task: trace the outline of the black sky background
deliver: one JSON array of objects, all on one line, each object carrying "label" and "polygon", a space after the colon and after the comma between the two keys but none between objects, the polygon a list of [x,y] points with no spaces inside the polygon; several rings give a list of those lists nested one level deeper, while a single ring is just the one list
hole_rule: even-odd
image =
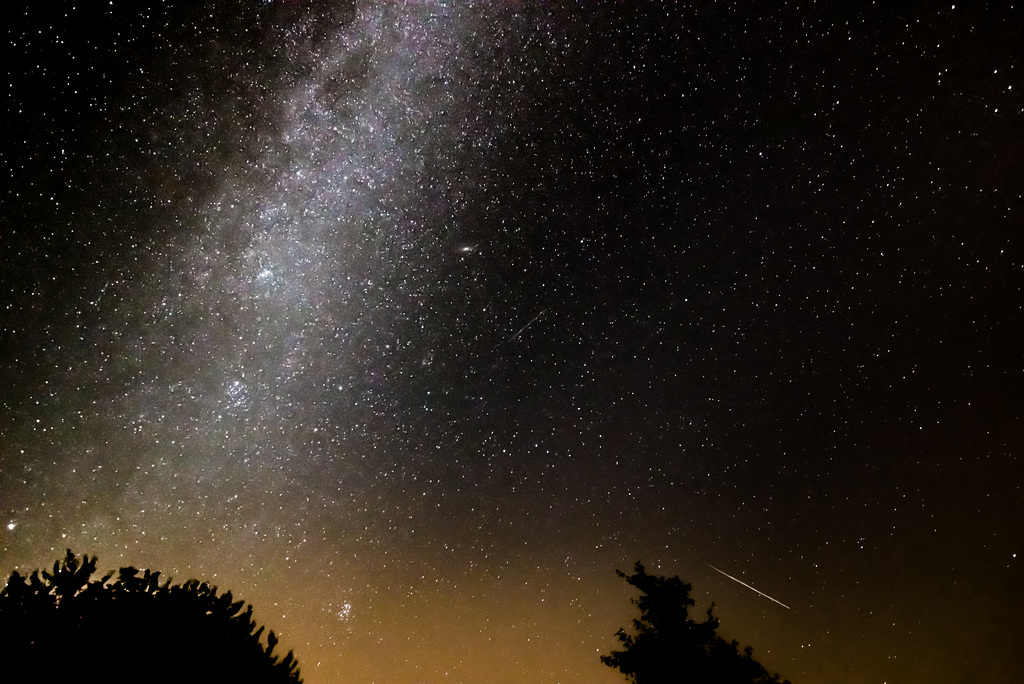
[{"label": "black sky background", "polygon": [[[1011,681],[1024,633],[1020,615],[1022,384],[1022,157],[1021,10],[999,4],[738,3],[398,3],[387,8],[320,3],[21,4],[7,12],[0,232],[0,500],[9,518],[0,547],[4,568],[47,566],[66,546],[181,577],[212,573],[257,606],[299,656],[308,681],[558,681],[615,681],[597,660],[630,614],[612,571],[639,558],[659,573],[680,574],[723,614],[725,629],[793,682]],[[720,567],[791,606],[787,612],[706,567]],[[362,137],[332,139],[322,131],[366,120]],[[438,631],[453,630],[462,649],[437,644]],[[338,190],[339,168],[359,178]]]}]

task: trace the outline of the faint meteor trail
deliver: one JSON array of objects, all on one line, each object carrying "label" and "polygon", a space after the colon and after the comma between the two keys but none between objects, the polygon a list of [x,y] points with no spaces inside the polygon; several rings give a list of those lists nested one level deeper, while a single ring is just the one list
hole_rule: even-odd
[{"label": "faint meteor trail", "polygon": [[719,573],[751,590],[765,598],[766,598],[787,609],[791,609],[789,606],[766,594],[758,590],[752,586],[728,574],[712,565],[708,564],[708,566]]},{"label": "faint meteor trail", "polygon": [[513,335],[509,339],[509,341],[513,340],[519,337],[522,333],[542,316],[546,313],[547,309],[543,309],[520,329]]}]

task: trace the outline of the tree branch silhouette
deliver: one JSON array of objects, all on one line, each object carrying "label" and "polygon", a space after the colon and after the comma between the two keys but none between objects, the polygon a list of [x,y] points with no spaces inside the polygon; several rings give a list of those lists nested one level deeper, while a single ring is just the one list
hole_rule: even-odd
[{"label": "tree branch silhouette", "polygon": [[253,607],[205,582],[192,579],[180,584],[160,580],[160,572],[127,567],[93,580],[98,559],[68,551],[63,559],[54,563],[52,571],[34,571],[27,577],[13,571],[0,595],[0,662],[30,681],[57,681],[84,670],[86,681],[123,682],[190,682],[200,684],[233,681],[261,684],[302,684],[300,670],[292,652],[283,657],[273,654],[279,638],[270,630],[265,647],[261,640],[264,629],[253,621]]}]

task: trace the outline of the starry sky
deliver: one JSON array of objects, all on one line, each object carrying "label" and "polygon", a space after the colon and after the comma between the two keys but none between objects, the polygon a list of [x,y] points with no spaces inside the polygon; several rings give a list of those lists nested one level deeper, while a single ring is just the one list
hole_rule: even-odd
[{"label": "starry sky", "polygon": [[[0,151],[0,572],[47,566],[67,548],[99,556],[101,568],[150,567],[181,581],[198,576],[242,596],[298,656],[306,682],[612,684],[622,678],[598,662],[633,615],[630,589],[613,572],[641,559],[651,571],[692,581],[699,614],[714,599],[724,635],[751,644],[766,667],[798,683],[1013,681],[1024,644],[1024,473],[1024,81],[1024,9],[1003,3],[737,2],[287,1],[37,3],[20,0],[5,11]],[[714,567],[766,593],[788,609],[721,575]]]}]

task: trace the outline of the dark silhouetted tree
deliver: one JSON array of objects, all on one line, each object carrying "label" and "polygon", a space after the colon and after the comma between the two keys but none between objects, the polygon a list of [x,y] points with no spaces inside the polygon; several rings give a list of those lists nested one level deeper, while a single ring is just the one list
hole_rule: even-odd
[{"label": "dark silhouetted tree", "polygon": [[689,609],[695,602],[690,596],[692,584],[682,582],[678,576],[670,578],[648,575],[642,563],[636,562],[632,576],[617,570],[618,575],[640,591],[640,598],[632,600],[640,610],[640,618],[632,620],[633,634],[621,629],[615,634],[623,648],[601,656],[601,662],[625,675],[633,684],[765,684],[780,683],[779,675],[770,675],[761,664],[754,660],[749,646],[741,652],[737,641],[728,642],[716,634],[720,622],[713,615],[714,603],[706,610],[706,619],[699,623],[689,618]]},{"label": "dark silhouetted tree", "polygon": [[14,571],[0,594],[0,681],[72,681],[122,683],[132,682],[204,684],[235,682],[250,684],[302,684],[298,664],[291,652],[282,658],[272,652],[279,640],[271,630],[262,644],[263,629],[252,620],[253,607],[194,579],[177,586],[160,580],[160,573],[128,567],[94,580],[96,557],[77,557],[68,549],[65,559],[54,563],[52,572],[36,570],[27,578]]}]

